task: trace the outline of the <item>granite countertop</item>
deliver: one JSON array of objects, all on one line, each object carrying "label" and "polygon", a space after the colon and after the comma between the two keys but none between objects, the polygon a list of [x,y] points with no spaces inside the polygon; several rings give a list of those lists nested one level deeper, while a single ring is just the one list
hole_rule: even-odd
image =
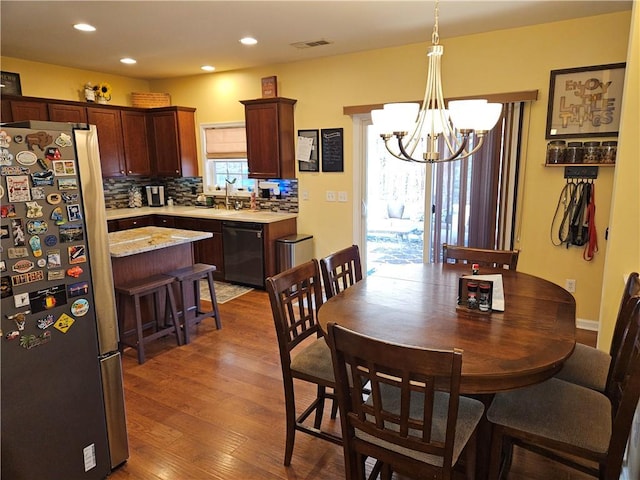
[{"label": "granite countertop", "polygon": [[189,243],[208,238],[213,236],[211,232],[206,232],[160,227],[152,227],[150,226],[114,232],[108,234],[109,242],[109,249],[111,257],[124,257],[132,255],[165,248],[181,244]]},{"label": "granite countertop", "polygon": [[297,213],[274,212],[263,210],[259,210],[253,211],[248,209],[238,210],[230,210],[210,208],[201,208],[190,206],[166,206],[164,207],[152,207],[109,209],[106,210],[107,220],[116,220],[149,215],[164,215],[195,218],[240,221],[260,223],[266,224],[290,219],[297,218]]}]

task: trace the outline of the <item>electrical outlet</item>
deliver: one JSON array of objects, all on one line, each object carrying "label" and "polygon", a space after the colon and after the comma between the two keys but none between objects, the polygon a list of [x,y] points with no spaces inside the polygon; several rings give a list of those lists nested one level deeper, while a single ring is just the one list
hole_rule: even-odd
[{"label": "electrical outlet", "polygon": [[565,288],[568,292],[573,293],[575,293],[576,289],[576,280],[574,279],[566,279],[565,282]]},{"label": "electrical outlet", "polygon": [[309,200],[309,192],[307,190],[303,190],[302,193],[302,200],[306,201]]},{"label": "electrical outlet", "polygon": [[336,200],[336,195],[335,191],[326,191],[326,201],[329,202],[335,202]]},{"label": "electrical outlet", "polygon": [[338,194],[338,201],[341,202],[346,202],[348,201],[347,192],[345,191],[339,191]]}]

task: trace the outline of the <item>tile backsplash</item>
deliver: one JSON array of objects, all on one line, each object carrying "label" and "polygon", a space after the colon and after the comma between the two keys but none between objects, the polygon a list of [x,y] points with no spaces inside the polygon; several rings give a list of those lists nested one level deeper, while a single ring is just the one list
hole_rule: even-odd
[{"label": "tile backsplash", "polygon": [[[127,177],[123,178],[103,178],[103,184],[106,208],[127,208],[129,204],[129,192],[131,188],[138,188],[142,193],[143,206],[147,205],[145,187],[149,185],[165,185],[165,199],[174,198],[175,205],[186,206],[193,206],[197,196],[203,192],[203,186],[202,177]],[[269,198],[262,198],[258,192],[256,200],[257,208],[261,210],[267,210],[294,213],[298,213],[298,180],[273,180],[279,182],[281,194],[277,197],[273,195]],[[215,204],[224,205],[224,192],[221,192],[221,196],[215,196]],[[243,202],[243,208],[249,208],[249,199],[245,197],[233,197],[234,201],[240,198]]]}]

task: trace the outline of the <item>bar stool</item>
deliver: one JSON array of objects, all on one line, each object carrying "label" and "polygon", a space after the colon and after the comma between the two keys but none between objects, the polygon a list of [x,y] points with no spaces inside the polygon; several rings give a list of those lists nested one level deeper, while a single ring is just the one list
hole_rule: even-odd
[{"label": "bar stool", "polygon": [[[121,334],[120,345],[121,351],[124,344],[137,350],[138,361],[140,365],[145,362],[144,345],[151,341],[171,334],[175,334],[178,346],[182,344],[182,340],[174,294],[171,285],[175,279],[171,276],[160,274],[151,277],[115,286],[118,303],[118,321]],[[142,318],[140,299],[152,295],[154,315],[154,320],[143,324]],[[127,298],[133,301],[135,312],[135,329],[125,331],[125,305]],[[164,291],[165,297],[165,303],[164,316],[161,325],[159,316],[161,295]],[[152,334],[143,335],[143,331],[152,327],[156,330]],[[167,324],[167,315],[172,316],[172,325]],[[134,337],[135,341],[128,341],[127,337]]]},{"label": "bar stool", "polygon": [[[182,309],[181,313],[183,318],[183,331],[185,345],[190,342],[189,326],[199,323],[205,318],[212,317],[215,319],[217,329],[222,328],[221,323],[213,280],[213,274],[216,270],[216,266],[201,263],[197,263],[190,266],[185,267],[166,273],[176,280],[180,288],[180,294],[182,302]],[[208,311],[204,311],[200,310],[200,280],[207,279],[211,299],[212,309]],[[189,295],[191,289],[192,296]],[[189,302],[193,298],[193,303]]]}]

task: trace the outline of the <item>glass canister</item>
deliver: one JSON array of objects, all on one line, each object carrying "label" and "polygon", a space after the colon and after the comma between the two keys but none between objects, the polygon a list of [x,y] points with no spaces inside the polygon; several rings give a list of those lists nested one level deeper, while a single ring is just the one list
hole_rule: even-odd
[{"label": "glass canister", "polygon": [[571,163],[580,164],[584,162],[584,150],[582,142],[568,142],[567,146],[565,159],[566,163]]},{"label": "glass canister", "polygon": [[601,149],[600,142],[592,141],[584,142],[584,163],[599,163],[601,158]]},{"label": "glass canister", "polygon": [[546,161],[547,164],[558,164],[565,163],[566,146],[566,142],[563,140],[554,140],[549,142],[547,146]]},{"label": "glass canister", "polygon": [[601,162],[603,163],[610,164],[615,163],[616,159],[617,147],[617,141],[603,141],[601,150],[602,152]]}]

